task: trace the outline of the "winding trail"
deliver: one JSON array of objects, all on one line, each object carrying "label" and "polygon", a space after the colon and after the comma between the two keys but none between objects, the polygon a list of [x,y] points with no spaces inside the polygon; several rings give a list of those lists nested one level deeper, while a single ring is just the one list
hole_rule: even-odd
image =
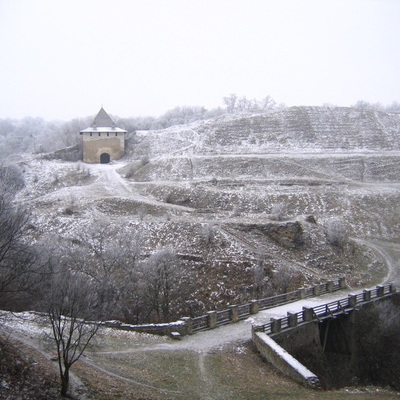
[{"label": "winding trail", "polygon": [[388,268],[388,272],[385,278],[382,283],[393,283],[397,286],[400,286],[400,244],[394,242],[390,242],[376,239],[375,240],[357,239],[353,239],[358,243],[369,247],[379,253],[385,261]]}]

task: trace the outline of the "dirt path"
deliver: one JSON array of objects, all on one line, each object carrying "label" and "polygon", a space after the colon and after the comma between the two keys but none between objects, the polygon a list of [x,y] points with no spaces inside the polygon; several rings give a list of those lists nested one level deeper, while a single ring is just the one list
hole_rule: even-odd
[{"label": "dirt path", "polygon": [[381,240],[368,240],[354,239],[355,241],[372,249],[379,253],[385,261],[388,268],[388,273],[382,283],[393,283],[397,286],[400,286],[400,244]]},{"label": "dirt path", "polygon": [[121,198],[127,198],[142,203],[175,211],[193,212],[194,210],[188,207],[163,202],[149,196],[143,196],[135,189],[135,183],[130,182],[122,177],[116,170],[120,168],[125,164],[115,163],[117,164],[108,164],[104,165],[100,164],[89,164],[88,167],[98,178],[94,184],[79,188],[80,193],[92,198],[93,191],[95,191],[97,198],[109,196]]}]

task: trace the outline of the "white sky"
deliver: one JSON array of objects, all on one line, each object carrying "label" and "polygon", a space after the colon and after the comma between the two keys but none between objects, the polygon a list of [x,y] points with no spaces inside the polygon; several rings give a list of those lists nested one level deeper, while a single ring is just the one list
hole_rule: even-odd
[{"label": "white sky", "polygon": [[0,118],[30,116],[64,120],[96,114],[102,105],[109,113],[123,117],[146,115],[159,115],[176,106],[204,105],[207,109],[222,105],[222,98],[232,93],[258,99],[270,95],[279,103],[290,105],[321,105],[325,103],[348,106],[359,100],[389,104],[400,99],[400,0],[0,0]]}]

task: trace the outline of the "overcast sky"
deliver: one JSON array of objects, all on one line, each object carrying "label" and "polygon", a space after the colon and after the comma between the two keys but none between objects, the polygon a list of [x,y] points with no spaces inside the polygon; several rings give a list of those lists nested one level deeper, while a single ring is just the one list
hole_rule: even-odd
[{"label": "overcast sky", "polygon": [[400,99],[400,0],[0,0],[0,118],[30,116],[64,120],[96,114],[102,105],[111,114],[123,117],[146,115],[157,116],[176,106],[202,105],[209,108],[223,105],[222,98],[231,93],[257,99],[270,95],[279,103],[290,105],[320,105],[327,103],[346,106],[361,100],[389,104]]}]

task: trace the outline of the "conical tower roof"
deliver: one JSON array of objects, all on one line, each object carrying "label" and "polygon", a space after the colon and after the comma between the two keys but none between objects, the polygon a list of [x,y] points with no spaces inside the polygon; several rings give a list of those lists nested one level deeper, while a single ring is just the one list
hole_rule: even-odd
[{"label": "conical tower roof", "polygon": [[94,119],[91,125],[91,127],[95,128],[104,127],[115,127],[115,124],[111,118],[104,109],[102,106],[100,110]]}]

